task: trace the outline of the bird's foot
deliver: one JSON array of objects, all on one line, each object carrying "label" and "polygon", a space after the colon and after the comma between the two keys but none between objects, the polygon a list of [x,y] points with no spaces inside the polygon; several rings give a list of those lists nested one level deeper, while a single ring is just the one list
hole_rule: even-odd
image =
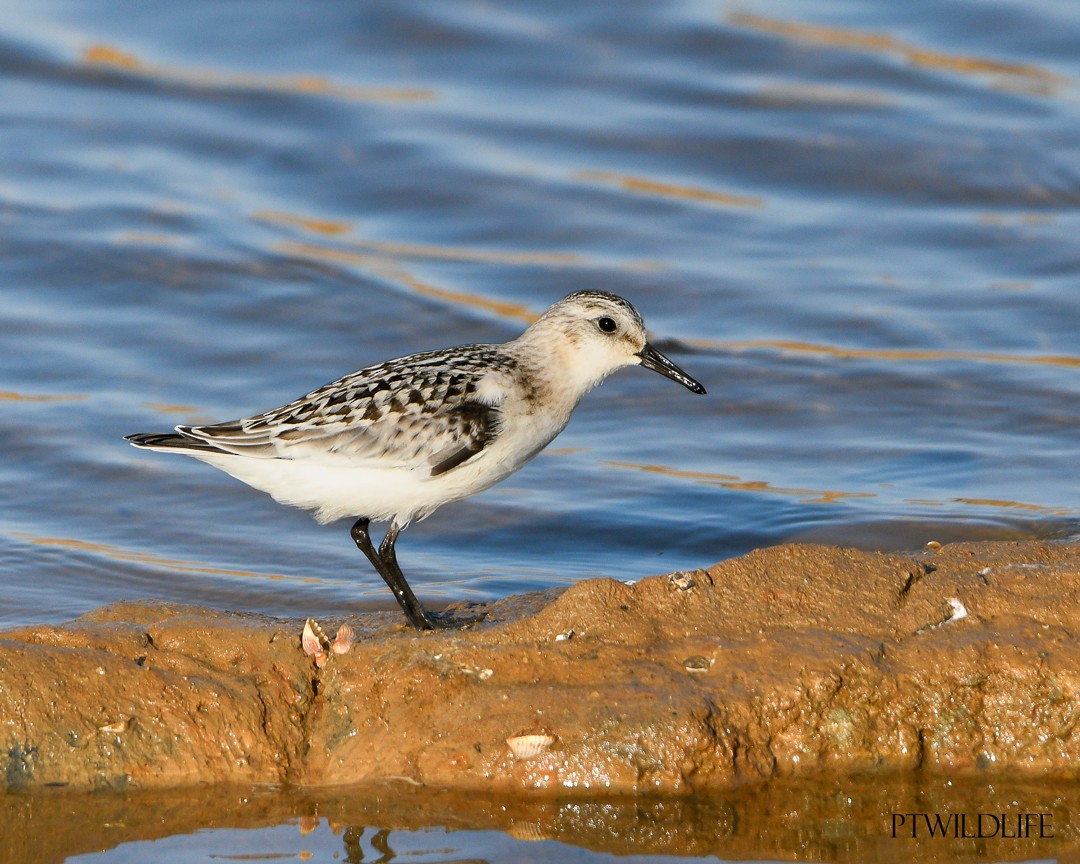
[{"label": "bird's foot", "polygon": [[423,618],[409,622],[419,630],[442,630],[465,629],[483,621],[488,617],[486,612],[473,613],[452,609],[437,613],[423,610]]}]

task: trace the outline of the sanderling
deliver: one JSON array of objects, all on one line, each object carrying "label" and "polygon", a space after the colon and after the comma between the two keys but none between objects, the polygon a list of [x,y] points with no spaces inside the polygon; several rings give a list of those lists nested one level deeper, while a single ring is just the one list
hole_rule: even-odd
[{"label": "sanderling", "polygon": [[[411,624],[419,630],[470,624],[426,611],[410,589],[396,560],[395,544],[400,532],[412,522],[424,519],[442,505],[469,497],[504,479],[538,454],[565,426],[581,398],[618,368],[637,364],[660,373],[703,395],[705,388],[647,342],[643,318],[629,302],[611,293],[588,290],[573,293],[553,305],[518,338],[500,345],[469,345],[412,355],[359,370],[277,409],[255,416],[213,425],[177,426],[174,433],[128,435],[126,439],[137,447],[192,456],[220,469],[282,503],[312,510],[319,523],[353,517],[352,538],[393,592]],[[377,551],[368,535],[371,520],[391,523]]]}]

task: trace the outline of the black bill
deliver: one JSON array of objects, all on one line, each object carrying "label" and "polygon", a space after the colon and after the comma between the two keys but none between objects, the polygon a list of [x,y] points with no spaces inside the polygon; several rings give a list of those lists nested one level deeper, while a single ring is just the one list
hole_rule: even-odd
[{"label": "black bill", "polygon": [[645,346],[637,355],[640,359],[640,365],[644,367],[655,371],[683,385],[696,394],[705,394],[706,390],[700,383],[685,373],[681,368],[647,342]]}]

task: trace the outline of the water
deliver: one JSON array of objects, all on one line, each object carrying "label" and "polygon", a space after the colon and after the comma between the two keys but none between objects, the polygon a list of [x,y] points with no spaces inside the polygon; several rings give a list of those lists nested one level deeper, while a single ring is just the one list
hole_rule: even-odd
[{"label": "water", "polygon": [[710,390],[702,399],[645,370],[624,370],[587,399],[554,447],[505,483],[406,532],[398,552],[421,598],[488,599],[599,575],[632,578],[705,564],[767,544],[806,539],[896,550],[956,538],[1074,537],[1080,506],[1078,243],[1080,232],[1080,5],[1046,0],[970,2],[533,2],[259,3],[2,1],[0,5],[0,513],[0,626],[67,619],[106,602],[145,596],[276,614],[326,614],[365,603],[388,606],[388,593],[339,525],[323,527],[195,461],[135,452],[121,435],[261,412],[370,362],[447,344],[510,339],[555,298],[584,287],[618,291],[640,306],[659,344]]},{"label": "water", "polygon": [[[130,862],[308,861],[319,862],[475,862],[601,864],[665,864],[728,861],[778,861],[903,862],[918,860],[957,861],[1076,860],[1075,785],[1018,779],[1006,789],[978,780],[860,778],[809,782],[787,781],[729,791],[721,795],[670,799],[637,797],[579,800],[439,792],[394,782],[374,787],[297,790],[206,788],[194,793],[180,791],[102,792],[80,795],[57,788],[0,796],[0,817],[21,828],[0,850],[0,861],[66,861],[81,864],[126,864]],[[893,828],[893,814],[925,813],[1003,813],[1014,823],[1018,812],[1043,814],[1045,830],[1023,835],[1015,827],[1008,838],[960,839],[941,831],[929,844]]]}]

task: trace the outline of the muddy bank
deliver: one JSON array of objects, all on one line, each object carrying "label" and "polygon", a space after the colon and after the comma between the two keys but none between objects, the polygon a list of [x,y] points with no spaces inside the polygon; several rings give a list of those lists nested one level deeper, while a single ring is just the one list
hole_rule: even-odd
[{"label": "muddy bank", "polygon": [[[9,790],[55,784],[89,788],[162,787],[205,782],[321,784],[364,783],[396,778],[437,787],[574,794],[706,791],[729,788],[748,780],[874,772],[1075,776],[1080,760],[1080,651],[1074,630],[1080,614],[1080,547],[1027,543],[954,544],[916,556],[870,554],[819,546],[787,546],[763,550],[692,573],[651,578],[632,585],[592,579],[565,590],[512,598],[488,606],[489,620],[471,631],[416,634],[402,627],[398,613],[368,613],[347,619],[359,637],[346,654],[332,655],[321,669],[300,648],[303,620],[283,620],[142,602],[109,606],[61,627],[34,627],[0,633],[0,774]],[[537,755],[513,755],[507,737],[544,735]],[[340,621],[322,621],[331,636]]]}]

